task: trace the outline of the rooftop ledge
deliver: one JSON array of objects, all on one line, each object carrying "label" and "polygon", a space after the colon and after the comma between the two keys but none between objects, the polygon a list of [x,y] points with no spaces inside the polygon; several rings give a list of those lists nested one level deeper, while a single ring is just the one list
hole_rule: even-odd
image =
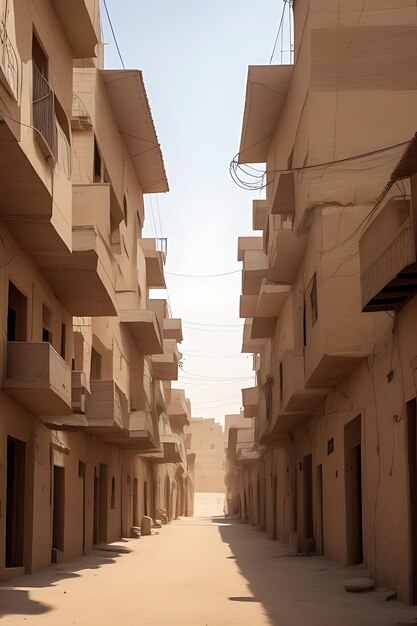
[{"label": "rooftop ledge", "polygon": [[271,137],[277,125],[284,105],[291,81],[294,65],[261,65],[257,66],[249,66],[246,91],[245,105],[238,163],[266,163]]},{"label": "rooftop ledge", "polygon": [[100,70],[114,116],[120,133],[123,139],[141,185],[143,193],[157,193],[169,191],[168,183],[161,150],[155,128],[141,70]]}]

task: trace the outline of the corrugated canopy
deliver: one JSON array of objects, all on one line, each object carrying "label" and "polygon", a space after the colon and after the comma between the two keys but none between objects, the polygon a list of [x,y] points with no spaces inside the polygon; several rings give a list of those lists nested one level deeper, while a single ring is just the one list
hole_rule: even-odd
[{"label": "corrugated canopy", "polygon": [[153,121],[141,70],[100,70],[112,109],[120,132],[123,138],[137,175],[144,193],[152,193],[167,192],[169,188],[161,150]]},{"label": "corrugated canopy", "polygon": [[293,65],[269,65],[265,66],[249,66],[246,93],[245,105],[240,148],[238,160],[239,163],[259,163],[266,162],[271,137],[277,125],[288,91],[293,71]]}]

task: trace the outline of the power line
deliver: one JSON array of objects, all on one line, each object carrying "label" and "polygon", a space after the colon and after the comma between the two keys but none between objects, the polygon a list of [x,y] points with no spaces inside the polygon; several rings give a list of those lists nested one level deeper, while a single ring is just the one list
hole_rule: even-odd
[{"label": "power line", "polygon": [[106,0],[103,0],[103,2],[109,23],[113,37],[117,50],[123,69],[125,69],[125,66],[121,53],[117,40],[113,26],[108,9],[107,5]]},{"label": "power line", "polygon": [[280,21],[273,48],[269,62],[269,65],[271,65],[275,52],[281,30],[283,27],[283,23],[284,19],[287,0],[283,0],[283,8]]},{"label": "power line", "polygon": [[[247,190],[257,190],[264,189],[273,182],[273,180],[268,183],[264,182],[266,174],[286,174],[310,171],[317,169],[322,169],[334,165],[342,164],[361,159],[378,155],[388,151],[409,145],[411,140],[402,142],[371,151],[326,162],[285,169],[267,170],[262,171],[245,164],[249,168],[258,174],[252,174],[246,171],[238,161],[239,153],[236,154],[229,167],[229,172],[233,181],[240,187]],[[240,178],[237,173],[239,171],[246,175],[256,179],[254,182],[246,181]],[[255,146],[265,140],[265,138],[244,149],[247,150]]]}]

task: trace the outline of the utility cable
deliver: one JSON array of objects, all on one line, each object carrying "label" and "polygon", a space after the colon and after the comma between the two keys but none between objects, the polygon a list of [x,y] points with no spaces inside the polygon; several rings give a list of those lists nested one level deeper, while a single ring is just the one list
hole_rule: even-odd
[{"label": "utility cable", "polygon": [[115,33],[108,9],[106,0],[103,0],[103,2],[108,20],[111,30],[113,37],[117,50],[123,69],[125,69],[125,66],[121,53]]}]

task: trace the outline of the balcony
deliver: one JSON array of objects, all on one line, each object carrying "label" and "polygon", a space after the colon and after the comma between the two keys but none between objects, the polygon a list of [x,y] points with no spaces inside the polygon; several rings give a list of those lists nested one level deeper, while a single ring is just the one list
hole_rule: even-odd
[{"label": "balcony", "polygon": [[294,233],[292,220],[286,220],[281,222],[280,226],[271,231],[271,251],[270,266],[268,276],[268,280],[273,283],[289,284],[295,281],[297,273],[304,251],[306,241],[306,237],[303,235],[298,236]]},{"label": "balcony", "polygon": [[167,434],[161,434],[160,439],[161,448],[159,451],[144,453],[139,455],[147,461],[158,464],[175,463],[182,463],[186,461],[186,456],[182,454],[182,446],[181,439],[176,435],[172,433]]},{"label": "balcony", "polygon": [[267,339],[252,339],[252,331],[253,319],[249,318],[245,320],[243,332],[242,353],[249,353],[249,354],[261,352],[266,343]]},{"label": "balcony", "polygon": [[156,315],[154,311],[148,310],[125,310],[118,313],[119,319],[122,325],[128,329],[135,341],[138,352],[143,355],[150,355],[163,354],[162,340]]},{"label": "balcony", "polygon": [[95,47],[99,41],[99,34],[93,23],[94,15],[91,15],[87,6],[89,3],[84,0],[71,0],[71,4],[66,0],[51,0],[52,4],[65,33],[65,35],[73,53],[73,58],[78,59],[90,58],[95,56]]},{"label": "balcony", "polygon": [[167,240],[164,238],[155,239],[151,238],[139,238],[139,244],[142,248],[144,254],[146,266],[146,277],[147,287],[151,289],[166,289],[166,284],[164,274],[164,266],[166,258]]},{"label": "balcony", "polygon": [[262,237],[256,236],[252,236],[248,237],[238,237],[238,255],[237,257],[238,261],[244,261],[245,253],[251,251],[251,252],[258,251],[263,251],[263,241]]},{"label": "balcony", "polygon": [[294,173],[281,173],[273,190],[273,199],[271,213],[274,214],[294,214],[295,210],[295,192]]},{"label": "balcony", "polygon": [[77,316],[88,316],[95,317],[116,315],[115,294],[116,267],[110,248],[110,184],[87,184],[85,185],[73,185],[73,205],[72,254],[59,254],[40,255],[36,262],[47,280],[68,311]]},{"label": "balcony", "polygon": [[256,418],[258,412],[259,390],[257,386],[253,387],[242,389],[242,402],[244,409],[244,418]]},{"label": "balcony", "polygon": [[248,295],[240,295],[240,301],[239,318],[253,318],[256,313],[256,308],[258,300],[258,296],[256,295],[252,296]]},{"label": "balcony", "polygon": [[119,433],[128,430],[129,424],[128,402],[126,397],[117,384],[112,380],[90,380],[90,389],[91,393],[87,395],[85,405],[85,411],[89,426],[89,431],[93,434],[102,437]]},{"label": "balcony", "polygon": [[151,358],[153,378],[159,380],[173,381],[178,379],[178,365],[181,355],[177,348],[177,341],[174,339],[163,339],[163,354],[154,354]]},{"label": "balcony", "polygon": [[128,415],[128,429],[124,431],[118,436],[111,436],[106,438],[107,441],[123,448],[139,454],[149,452],[154,453],[158,453],[160,449],[160,438],[158,428],[157,420],[153,419],[150,411],[131,411]]},{"label": "balcony", "polygon": [[163,320],[163,335],[164,339],[172,339],[178,342],[182,342],[183,338],[182,327],[182,320],[180,319],[167,318]]},{"label": "balcony", "polygon": [[3,85],[16,102],[19,100],[19,96],[21,73],[21,62],[16,50],[9,36],[5,22],[0,20],[0,80]]},{"label": "balcony", "polygon": [[30,412],[39,416],[56,415],[72,415],[71,396],[71,372],[69,366],[60,356],[49,343],[7,342],[7,374],[3,381],[3,391]]},{"label": "balcony", "polygon": [[278,317],[284,304],[292,292],[292,285],[283,285],[269,284],[264,280],[261,285],[251,331],[251,339],[256,340],[270,338],[274,336]]},{"label": "balcony", "polygon": [[379,311],[398,310],[408,302],[417,292],[416,241],[410,200],[402,197],[391,197],[363,234],[359,242],[361,293],[361,303],[363,311]]},{"label": "balcony", "polygon": [[[11,232],[23,250],[36,261],[39,256],[47,257],[51,253],[69,254],[71,250],[71,148],[67,137],[58,123],[55,112],[55,97],[52,89],[33,65],[33,95],[26,94],[28,100],[33,98],[32,113],[27,101],[16,111],[15,116],[21,126],[17,125],[8,118],[4,118],[0,128],[0,187],[2,191],[0,199],[0,217],[6,221]],[[21,129],[30,123],[35,130],[30,133],[26,128],[24,140],[21,135]],[[5,52],[0,39],[0,57]]]},{"label": "balcony", "polygon": [[73,413],[78,414],[85,414],[85,407],[86,385],[86,376],[85,372],[77,371],[72,371],[71,374],[71,400]]},{"label": "balcony", "polygon": [[269,204],[267,200],[253,200],[253,219],[252,228],[256,231],[261,230],[265,230],[264,229],[269,211]]},{"label": "balcony", "polygon": [[305,386],[304,361],[304,351],[302,349],[286,352],[283,357],[281,367],[281,381],[282,385],[281,394],[281,406],[284,411],[289,413],[294,412],[307,414],[313,411],[317,408],[325,401],[326,393],[325,389],[307,389]]},{"label": "balcony", "polygon": [[172,389],[170,402],[168,408],[168,415],[172,428],[181,430],[186,426],[190,426],[191,412],[190,401],[186,398],[184,389]]},{"label": "balcony", "polygon": [[267,254],[263,251],[249,251],[251,250],[245,252],[243,261],[242,284],[242,295],[258,295],[262,282],[267,279],[269,268],[269,259]]},{"label": "balcony", "polygon": [[164,326],[164,321],[169,318],[169,314],[168,307],[166,299],[148,299],[146,308],[150,311],[154,311],[155,312],[159,328],[162,334]]}]

